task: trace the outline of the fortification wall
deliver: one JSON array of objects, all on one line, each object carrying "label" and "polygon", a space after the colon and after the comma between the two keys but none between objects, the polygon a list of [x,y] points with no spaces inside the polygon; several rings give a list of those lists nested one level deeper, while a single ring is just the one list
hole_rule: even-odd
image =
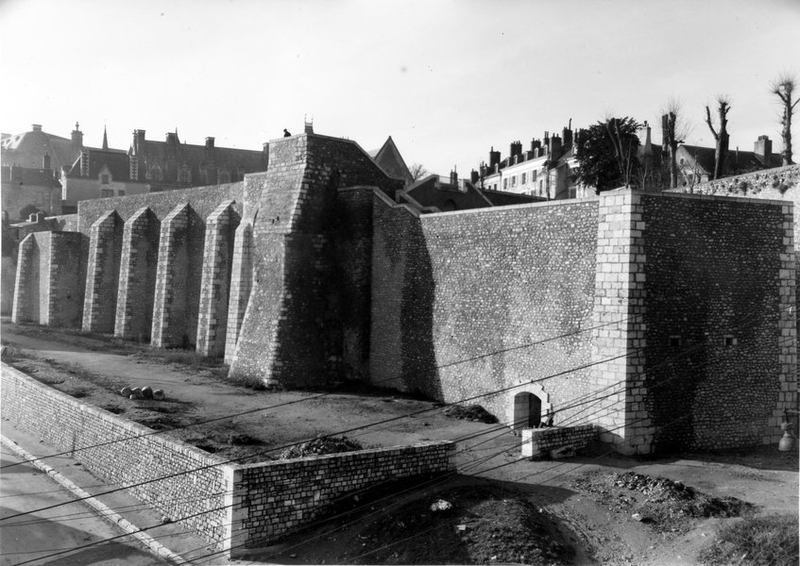
[{"label": "fortification wall", "polygon": [[67,453],[112,486],[129,490],[131,494],[160,512],[185,525],[234,558],[250,548],[275,542],[282,536],[292,533],[330,510],[330,505],[348,493],[400,479],[452,471],[451,457],[456,445],[448,442],[432,442],[309,458],[244,465],[227,464],[224,460],[105,411],[82,403],[72,397],[43,385],[4,363],[0,375],[0,391],[4,417],[15,426],[42,439],[47,445]]},{"label": "fortification wall", "polygon": [[153,430],[121,418],[101,409],[81,403],[69,396],[39,383],[3,363],[2,368],[2,402],[4,416],[17,427],[42,439],[45,444],[64,452],[82,463],[92,472],[115,487],[125,487],[131,494],[174,520],[180,520],[220,547],[224,545],[229,534],[229,510],[226,506],[231,470],[222,460],[183,443],[157,434]]},{"label": "fortification wall", "polygon": [[779,440],[783,408],[797,409],[795,290],[795,270],[793,240],[793,207],[787,202],[668,194],[660,195],[641,194],[646,308],[643,312],[646,328],[645,397],[641,409],[645,408],[657,429],[654,437],[658,446],[665,449],[687,447],[713,449],[775,442]]},{"label": "fortification wall", "polygon": [[414,216],[406,208],[375,199],[374,206],[371,355],[370,364],[372,383],[408,390],[416,389],[450,403],[464,401],[480,403],[509,425],[513,420],[514,394],[532,392],[556,412],[556,424],[568,423],[576,411],[567,407],[574,400],[593,391],[594,385],[585,367],[591,361],[591,329],[594,297],[598,201],[524,205],[473,211]]},{"label": "fortification wall", "polygon": [[389,178],[358,145],[350,141],[310,134],[274,140],[270,147],[270,169],[257,177],[247,178],[246,194],[260,196],[253,226],[253,276],[257,284],[252,287],[233,355],[225,354],[231,362],[231,377],[260,381],[269,386],[297,387],[324,383],[338,371],[331,363],[343,359],[342,320],[348,316],[342,313],[340,294],[343,274],[335,262],[338,253],[335,242],[340,227],[338,189],[367,184],[392,195],[403,183]]},{"label": "fortification wall", "polygon": [[148,207],[158,219],[162,219],[180,204],[187,202],[191,203],[191,207],[198,216],[205,220],[223,200],[235,200],[237,210],[241,215],[244,198],[244,182],[227,184],[120,197],[115,197],[82,201],[78,203],[78,215],[77,230],[87,235],[92,225],[104,214],[114,209],[122,221],[126,221],[143,207]]}]

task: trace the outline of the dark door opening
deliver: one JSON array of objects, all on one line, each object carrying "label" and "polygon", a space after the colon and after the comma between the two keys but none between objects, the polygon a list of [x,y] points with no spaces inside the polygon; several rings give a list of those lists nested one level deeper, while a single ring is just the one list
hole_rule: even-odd
[{"label": "dark door opening", "polygon": [[513,428],[516,429],[538,427],[541,423],[541,399],[537,396],[526,392],[515,394],[514,401],[514,421]]}]

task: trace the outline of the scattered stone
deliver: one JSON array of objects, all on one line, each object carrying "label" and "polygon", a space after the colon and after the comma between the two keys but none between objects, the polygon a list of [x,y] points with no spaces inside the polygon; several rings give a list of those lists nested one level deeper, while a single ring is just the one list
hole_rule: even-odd
[{"label": "scattered stone", "polygon": [[141,388],[141,390],[142,398],[147,399],[152,399],[153,397],[153,392],[152,388],[148,386],[145,386]]},{"label": "scattered stone", "polygon": [[158,400],[160,401],[165,399],[165,394],[163,390],[161,389],[157,389],[153,391],[153,399]]},{"label": "scattered stone", "polygon": [[635,513],[631,516],[633,520],[642,522],[643,519],[640,513]]},{"label": "scattered stone", "polygon": [[438,499],[430,506],[430,510],[433,512],[446,511],[452,508],[452,504],[447,501],[442,499]]},{"label": "scattered stone", "polygon": [[143,397],[142,393],[141,388],[137,387],[131,390],[132,394],[133,395],[135,399],[142,399]]},{"label": "scattered stone", "polygon": [[120,391],[120,393],[123,397],[130,398],[132,391],[130,387],[128,386],[124,386]]}]

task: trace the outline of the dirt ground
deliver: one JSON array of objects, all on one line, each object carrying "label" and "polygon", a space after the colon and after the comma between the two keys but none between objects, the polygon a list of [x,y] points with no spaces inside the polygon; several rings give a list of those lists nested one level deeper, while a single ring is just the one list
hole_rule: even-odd
[{"label": "dirt ground", "polygon": [[[415,536],[407,524],[434,521],[423,510],[446,494],[455,504],[444,529],[457,535],[429,543],[463,552],[462,544],[472,540],[476,559],[454,553],[452,562],[477,561],[570,564],[695,564],[698,551],[712,543],[717,528],[738,518],[726,516],[682,517],[670,524],[662,515],[641,513],[649,493],[616,484],[620,474],[635,472],[651,478],[665,477],[714,498],[735,498],[752,504],[751,514],[798,514],[798,453],[779,453],[776,447],[716,454],[682,454],[660,459],[629,459],[600,451],[567,460],[531,461],[520,458],[519,439],[501,426],[448,418],[437,403],[404,397],[391,391],[278,392],[258,391],[228,383],[224,367],[199,361],[191,353],[162,352],[108,338],[3,322],[2,339],[12,364],[41,381],[86,401],[222,456],[244,462],[274,458],[288,446],[325,434],[340,434],[365,446],[390,446],[423,440],[460,439],[456,460],[460,475],[443,482],[419,483],[406,492],[372,494],[356,515],[342,515],[259,553],[258,558],[283,563],[393,563],[414,555]],[[524,535],[511,535],[516,525],[526,523],[556,545],[543,550],[534,561],[531,550],[511,543]],[[118,394],[121,388],[147,385],[165,391],[165,401],[127,399]],[[504,535],[492,529],[499,517],[518,517],[503,530],[508,538],[500,547],[520,550],[520,557],[491,553]],[[535,520],[537,512],[547,517],[547,529]],[[479,521],[483,515],[496,517],[494,521]],[[392,532],[391,542],[378,532]],[[485,497],[469,496],[471,492],[489,494]],[[510,505],[508,514],[497,507]]]}]

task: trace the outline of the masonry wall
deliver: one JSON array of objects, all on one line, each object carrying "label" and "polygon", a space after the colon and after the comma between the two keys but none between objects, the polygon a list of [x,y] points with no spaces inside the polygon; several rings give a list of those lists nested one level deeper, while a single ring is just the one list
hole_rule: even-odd
[{"label": "masonry wall", "polygon": [[134,496],[175,520],[185,520],[187,525],[221,547],[230,535],[226,524],[229,520],[225,496],[229,486],[222,460],[182,443],[154,433],[151,429],[115,416],[108,412],[82,403],[65,394],[42,385],[3,363],[2,370],[2,395],[3,415],[22,430],[37,436],[48,446],[67,452],[99,477],[115,486],[126,486]]},{"label": "masonry wall", "polygon": [[309,523],[326,512],[337,499],[350,492],[411,477],[445,473],[455,470],[450,460],[456,444],[448,442],[424,442],[409,446],[367,450],[356,452],[237,467],[233,478],[234,496],[233,532],[237,534],[233,544],[245,548],[264,546]]},{"label": "masonry wall", "polygon": [[231,377],[259,381],[269,386],[293,387],[323,384],[338,377],[339,368],[329,362],[343,358],[342,312],[339,297],[339,273],[336,265],[337,191],[342,188],[366,184],[392,195],[403,183],[390,178],[354,142],[310,134],[274,140],[270,146],[270,168],[266,173],[247,176],[245,191],[251,200],[258,194],[258,207],[248,202],[244,216],[254,215],[253,238],[253,255],[259,259],[253,265],[254,282],[232,357],[226,350],[226,358],[231,360]]},{"label": "masonry wall", "polygon": [[274,542],[281,537],[297,530],[328,511],[337,498],[354,491],[404,478],[442,473],[452,470],[451,456],[456,446],[449,442],[431,442],[318,457],[244,465],[227,464],[224,460],[97,408],[85,404],[61,392],[43,385],[4,363],[0,372],[3,418],[22,430],[37,436],[47,445],[65,452],[82,463],[93,473],[114,486],[124,486],[136,497],[176,522],[180,521],[234,558],[247,549]]},{"label": "masonry wall", "polygon": [[659,449],[686,448],[714,449],[777,442],[781,433],[779,428],[783,409],[797,408],[794,231],[792,208],[787,202],[667,194],[660,196],[641,194],[642,207],[646,310],[645,406],[656,426],[655,443]]},{"label": "masonry wall", "polygon": [[537,204],[415,217],[406,209],[375,198],[374,209],[371,352],[370,363],[372,383],[419,391],[447,402],[479,402],[503,422],[512,423],[515,393],[532,392],[555,411],[556,425],[570,424],[578,411],[568,406],[581,396],[591,394],[595,387],[586,368],[591,359],[591,331],[594,296],[597,226],[597,201],[579,201],[563,204]]},{"label": "masonry wall", "polygon": [[236,200],[236,209],[240,214],[244,195],[244,182],[235,183],[162,192],[82,201],[78,203],[78,217],[77,230],[88,235],[89,229],[98,218],[110,210],[115,210],[121,219],[125,221],[142,208],[148,207],[158,219],[162,219],[181,203],[189,202],[193,210],[203,219],[209,216],[222,201],[229,200]]},{"label": "masonry wall", "polygon": [[528,428],[522,430],[522,445],[521,452],[523,457],[546,456],[552,451],[562,448],[572,448],[576,450],[582,450],[598,439],[598,430],[595,425],[589,424],[570,427]]}]

